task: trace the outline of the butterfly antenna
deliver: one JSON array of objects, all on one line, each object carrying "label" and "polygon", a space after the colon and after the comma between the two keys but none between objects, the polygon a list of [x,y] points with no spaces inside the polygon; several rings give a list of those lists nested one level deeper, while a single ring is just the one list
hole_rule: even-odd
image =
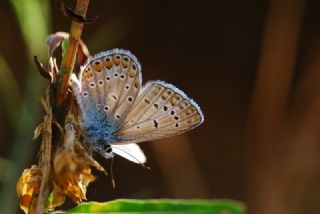
[{"label": "butterfly antenna", "polygon": [[113,149],[118,149],[122,151],[137,161],[139,165],[140,165],[145,168],[149,170],[151,170],[151,168],[150,167],[145,165],[145,164],[141,162],[136,158],[126,151],[118,147],[113,147]]},{"label": "butterfly antenna", "polygon": [[113,189],[115,189],[116,185],[113,173],[113,162],[114,158],[112,156],[111,161],[111,168],[110,173],[112,185]]}]

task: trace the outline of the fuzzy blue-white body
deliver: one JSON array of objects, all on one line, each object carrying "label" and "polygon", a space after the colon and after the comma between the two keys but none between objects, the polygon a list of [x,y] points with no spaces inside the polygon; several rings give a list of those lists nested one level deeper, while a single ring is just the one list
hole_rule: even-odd
[{"label": "fuzzy blue-white body", "polygon": [[79,79],[73,75],[72,87],[80,110],[83,134],[90,147],[95,151],[107,158],[113,157],[113,153],[115,153],[137,163],[144,163],[146,159],[142,151],[135,143],[157,139],[174,135],[187,131],[199,125],[203,122],[203,115],[201,110],[197,104],[185,94],[174,86],[161,81],[150,81],[142,88],[141,66],[134,55],[128,51],[117,49],[100,53],[89,59],[81,68]]},{"label": "fuzzy blue-white body", "polygon": [[96,108],[97,103],[94,103],[94,102],[89,104],[87,108],[83,110],[82,116],[83,124],[83,128],[86,136],[92,140],[94,142],[102,142],[110,144],[118,140],[117,136],[112,135],[116,130],[117,129],[117,125],[111,120],[108,117],[101,109]]}]

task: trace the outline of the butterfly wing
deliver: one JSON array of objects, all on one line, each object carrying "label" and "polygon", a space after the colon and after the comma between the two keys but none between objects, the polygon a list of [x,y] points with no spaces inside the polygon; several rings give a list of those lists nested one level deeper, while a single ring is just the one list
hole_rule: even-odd
[{"label": "butterfly wing", "polygon": [[143,164],[146,162],[146,158],[143,152],[137,144],[131,143],[133,144],[129,144],[117,145],[112,144],[111,147],[114,153],[128,160],[138,164]]},{"label": "butterfly wing", "polygon": [[[111,132],[117,129],[126,117],[137,96],[141,86],[141,67],[135,56],[128,51],[117,49],[112,50],[100,53],[89,59],[81,69],[79,80],[74,76],[73,78],[72,87],[80,109],[83,122],[85,125],[92,124],[98,132],[99,128],[103,132]],[[106,126],[112,127],[107,130],[103,130]]]},{"label": "butterfly wing", "polygon": [[184,93],[171,84],[168,84],[162,81],[152,81],[146,84],[146,85],[138,96],[136,101],[130,110],[124,121],[115,134],[120,139],[119,142],[114,142],[120,144],[137,143],[141,142],[158,139],[179,134],[194,128],[202,123],[204,119],[202,112],[198,105]]}]

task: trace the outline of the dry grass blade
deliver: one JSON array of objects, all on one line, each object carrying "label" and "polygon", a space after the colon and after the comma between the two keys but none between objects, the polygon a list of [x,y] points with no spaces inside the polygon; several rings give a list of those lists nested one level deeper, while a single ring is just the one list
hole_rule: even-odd
[{"label": "dry grass blade", "polygon": [[48,194],[49,193],[51,169],[51,162],[52,140],[52,110],[50,106],[49,99],[49,90],[47,90],[46,97],[46,98],[41,100],[45,110],[46,114],[44,117],[42,135],[42,141],[40,153],[39,167],[41,168],[42,176],[40,188],[39,193],[36,204],[37,204],[36,211],[35,209],[35,214],[40,214],[44,211]]}]

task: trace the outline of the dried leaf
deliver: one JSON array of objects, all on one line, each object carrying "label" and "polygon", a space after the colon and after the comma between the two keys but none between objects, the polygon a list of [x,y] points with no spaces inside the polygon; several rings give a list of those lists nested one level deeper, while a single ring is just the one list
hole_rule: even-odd
[{"label": "dried leaf", "polygon": [[59,194],[70,197],[75,203],[80,203],[84,200],[86,200],[86,191],[89,184],[95,180],[95,177],[91,173],[91,166],[96,167],[97,169],[105,172],[103,168],[94,160],[92,158],[82,146],[79,142],[76,132],[72,123],[67,123],[65,127],[65,132],[64,143],[59,147],[54,155],[53,161],[54,175],[54,191]]},{"label": "dried leaf", "polygon": [[47,41],[48,49],[49,53],[49,57],[52,57],[57,48],[60,46],[63,40],[64,39],[69,37],[69,34],[65,32],[57,32],[54,34],[52,34],[48,36]]},{"label": "dried leaf", "polygon": [[52,191],[48,199],[48,208],[47,206],[48,211],[53,211],[55,207],[61,206],[65,201],[66,197],[63,195],[55,191]]},{"label": "dried leaf", "polygon": [[42,123],[38,125],[34,131],[34,135],[33,138],[34,140],[38,138],[42,133],[43,129],[43,123]]},{"label": "dried leaf", "polygon": [[36,202],[37,206],[36,207],[35,213],[42,213],[45,209],[47,205],[46,200],[47,202],[47,197],[50,189],[51,183],[51,172],[52,168],[51,164],[52,142],[52,110],[49,101],[49,87],[46,92],[46,94],[45,98],[42,98],[41,101],[45,110],[46,114],[44,115],[42,133],[42,141],[40,151],[40,156],[38,164],[41,169],[42,175],[39,192]]},{"label": "dried leaf", "polygon": [[46,78],[52,81],[52,77],[50,71],[46,70],[42,64],[38,59],[37,56],[34,56],[34,61],[40,74],[45,78]]},{"label": "dried leaf", "polygon": [[19,199],[19,205],[22,210],[26,213],[34,213],[41,183],[42,175],[41,170],[37,165],[33,165],[31,168],[27,169],[24,170],[22,175],[20,177],[16,185],[16,189]]},{"label": "dried leaf", "polygon": [[73,21],[80,23],[92,23],[96,21],[98,17],[97,15],[95,18],[91,18],[89,19],[84,17],[77,14],[70,8],[66,6],[60,1],[59,0],[58,6],[60,10],[61,10],[64,15],[70,17],[72,20]]},{"label": "dried leaf", "polygon": [[48,70],[52,77],[52,83],[56,83],[56,82],[58,78],[58,71],[59,73],[58,67],[56,61],[56,59],[52,57],[49,57],[48,68]]},{"label": "dried leaf", "polygon": [[[54,53],[59,46],[61,46],[62,41],[69,38],[69,34],[65,32],[56,32],[56,33],[49,36],[47,40],[48,48],[49,52],[49,56],[50,58],[53,57]],[[82,40],[80,40],[77,56],[77,63],[78,65],[82,65],[90,55],[88,48]]]}]

